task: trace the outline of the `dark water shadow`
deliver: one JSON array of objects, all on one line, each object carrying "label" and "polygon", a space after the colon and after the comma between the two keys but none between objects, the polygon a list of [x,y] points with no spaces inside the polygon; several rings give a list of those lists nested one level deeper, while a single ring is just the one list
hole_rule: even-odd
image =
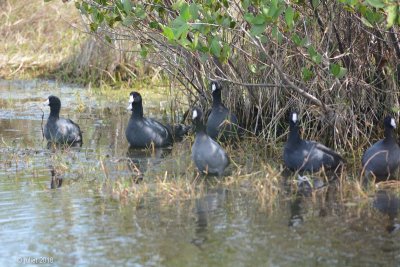
[{"label": "dark water shadow", "polygon": [[146,171],[150,169],[155,168],[162,163],[164,158],[168,156],[172,152],[172,148],[164,148],[144,149],[134,148],[130,147],[127,152],[128,161],[127,165],[129,170],[132,174],[133,180],[137,183],[143,180],[143,176]]},{"label": "dark water shadow", "polygon": [[374,208],[378,210],[382,213],[388,215],[388,224],[386,227],[386,232],[391,233],[397,232],[400,228],[400,223],[396,220],[399,213],[400,207],[400,198],[393,193],[385,190],[377,191],[372,204]]},{"label": "dark water shadow", "polygon": [[319,217],[323,217],[327,216],[330,212],[334,213],[334,209],[340,209],[337,200],[339,189],[339,182],[334,182],[327,184],[322,181],[323,180],[316,178],[318,179],[313,179],[311,184],[309,180],[305,181],[298,181],[297,192],[292,196],[294,197],[290,204],[290,216],[288,224],[289,227],[298,227],[304,224],[304,219],[303,214],[307,213],[308,202],[315,201],[310,207],[313,208],[318,207],[319,211],[318,212]]},{"label": "dark water shadow", "polygon": [[50,187],[52,189],[56,189],[61,187],[63,182],[63,178],[61,174],[52,166],[50,166],[50,172],[51,176]]},{"label": "dark water shadow", "polygon": [[227,194],[228,190],[224,188],[214,188],[210,189],[206,189],[207,191],[203,197],[196,199],[194,213],[196,217],[195,228],[195,236],[190,242],[201,249],[205,245],[209,239],[210,230],[209,227],[209,222],[212,218],[217,212],[219,210],[223,209],[224,204],[227,200]]}]

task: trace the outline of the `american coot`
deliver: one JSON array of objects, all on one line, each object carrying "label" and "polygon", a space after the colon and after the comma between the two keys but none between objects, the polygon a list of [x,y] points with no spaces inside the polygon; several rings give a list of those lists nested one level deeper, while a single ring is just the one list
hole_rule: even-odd
[{"label": "american coot", "polygon": [[285,145],[283,157],[284,157],[285,166],[294,171],[305,172],[318,172],[323,166],[325,170],[335,170],[343,160],[341,156],[329,148],[317,142],[313,141],[302,140],[299,134],[298,123],[298,114],[294,112],[290,115],[290,126],[288,139]]},{"label": "american coot", "polygon": [[386,180],[394,176],[398,170],[400,163],[400,149],[398,144],[393,136],[393,129],[396,128],[396,124],[394,118],[389,116],[384,119],[384,123],[385,133],[384,131],[385,138],[376,142],[369,148],[365,152],[362,158],[362,164],[366,179],[367,178],[373,175],[376,179],[376,181]]},{"label": "american coot", "polygon": [[215,140],[226,141],[234,139],[239,137],[238,136],[242,134],[238,125],[238,120],[235,114],[231,113],[229,109],[224,106],[221,100],[221,92],[222,86],[217,82],[213,81],[211,84],[212,95],[213,99],[212,109],[207,121],[207,134]]},{"label": "american coot", "polygon": [[51,142],[64,144],[81,143],[82,141],[82,133],[79,126],[71,120],[69,119],[60,118],[59,115],[61,107],[61,102],[59,98],[55,96],[49,96],[45,104],[46,105],[50,106],[50,114],[48,118],[47,122],[44,128],[44,134],[47,140]]},{"label": "american coot", "polygon": [[131,92],[130,94],[128,110],[133,111],[126,129],[126,137],[131,147],[135,147],[140,148],[150,147],[152,144],[156,147],[165,147],[169,146],[173,144],[173,137],[170,129],[159,122],[155,120],[148,118],[143,118],[143,110],[142,99],[141,95],[137,92]]},{"label": "american coot", "polygon": [[199,171],[204,173],[213,174],[220,176],[222,175],[225,169],[229,164],[229,160],[227,155],[223,148],[220,145],[207,135],[204,124],[202,120],[202,111],[198,108],[193,108],[193,122],[196,133],[195,141],[192,146],[192,158]]}]

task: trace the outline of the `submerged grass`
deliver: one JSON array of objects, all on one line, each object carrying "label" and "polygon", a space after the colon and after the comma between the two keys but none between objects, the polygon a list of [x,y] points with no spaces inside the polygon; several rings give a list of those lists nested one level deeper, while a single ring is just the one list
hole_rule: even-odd
[{"label": "submerged grass", "polygon": [[[296,176],[292,174],[284,175],[279,153],[271,155],[268,151],[259,148],[267,147],[267,143],[251,138],[235,146],[227,146],[227,151],[231,158],[232,162],[228,168],[224,177],[211,177],[198,174],[190,158],[191,137],[187,137],[183,142],[175,144],[172,150],[165,157],[157,158],[156,152],[149,149],[143,152],[147,155],[146,166],[130,157],[111,157],[105,156],[100,152],[87,152],[74,148],[55,149],[48,152],[16,149],[11,146],[2,149],[1,168],[8,173],[15,172],[24,172],[31,173],[30,177],[36,177],[48,173],[49,177],[63,180],[62,187],[74,186],[86,190],[93,190],[102,196],[119,202],[123,205],[130,205],[139,206],[145,201],[156,199],[163,205],[169,205],[187,200],[199,199],[211,191],[222,188],[229,191],[247,195],[259,203],[260,209],[269,212],[273,212],[279,200],[295,198],[297,189]],[[358,174],[356,170],[347,167],[343,172],[335,184],[331,186],[336,192],[335,197],[342,205],[358,205],[367,201],[378,191],[383,189],[392,191],[400,196],[400,181],[389,181],[369,187],[363,187],[358,178],[353,174]],[[311,201],[325,201],[330,189],[326,187],[312,192]],[[50,158],[45,165],[38,165],[36,157],[42,153],[50,153]],[[87,161],[81,157],[83,151],[86,155]],[[147,163],[147,159],[154,160],[151,164]],[[319,177],[324,177],[322,172]]]}]

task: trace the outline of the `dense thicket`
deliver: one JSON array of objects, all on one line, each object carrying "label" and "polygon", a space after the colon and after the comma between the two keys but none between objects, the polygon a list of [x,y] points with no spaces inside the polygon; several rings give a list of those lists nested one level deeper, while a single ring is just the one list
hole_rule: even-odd
[{"label": "dense thicket", "polygon": [[223,0],[185,1],[75,0],[75,5],[80,11],[91,30],[113,47],[123,52],[137,51],[144,61],[160,66],[172,81],[179,81],[190,101],[199,103],[205,108],[210,103],[209,80],[221,80],[226,88],[224,98],[232,110],[239,114],[241,122],[249,130],[275,141],[281,134],[281,127],[288,110],[295,108],[303,114],[303,120],[308,125],[306,134],[312,137],[324,133],[339,146],[354,145],[377,130],[371,127],[388,113],[398,112],[400,59],[399,28],[399,2],[388,0],[368,0],[364,1],[348,0],[331,1],[327,0],[285,0],[233,1]]}]

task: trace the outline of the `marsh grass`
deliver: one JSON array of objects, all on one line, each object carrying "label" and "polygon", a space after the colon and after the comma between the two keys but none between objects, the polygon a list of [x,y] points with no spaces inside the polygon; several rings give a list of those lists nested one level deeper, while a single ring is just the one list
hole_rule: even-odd
[{"label": "marsh grass", "polygon": [[2,5],[0,16],[0,35],[2,38],[0,45],[0,76],[8,79],[17,78],[27,78],[41,76],[46,76],[66,58],[72,54],[84,39],[82,34],[70,26],[81,22],[77,11],[73,7],[73,3],[68,4],[64,4],[60,1],[53,1],[50,3],[45,3],[41,0],[26,1],[10,0],[5,0]]},{"label": "marsh grass", "polygon": [[[52,170],[58,177],[63,179],[62,187],[70,187],[79,188],[83,191],[92,190],[106,199],[112,199],[124,205],[138,205],[150,199],[155,199],[164,205],[169,205],[182,201],[198,199],[206,195],[209,191],[220,188],[246,196],[258,202],[262,210],[272,213],[279,204],[279,200],[295,198],[298,190],[296,181],[297,175],[292,173],[286,175],[282,166],[282,144],[273,145],[267,141],[254,137],[247,137],[239,143],[233,145],[223,144],[232,161],[222,178],[200,175],[197,171],[190,157],[194,137],[191,135],[184,138],[182,142],[176,143],[172,149],[160,157],[155,148],[149,148],[142,151],[146,161],[144,165],[127,156],[120,157],[105,155],[103,150],[87,151],[81,148],[66,147],[62,149],[56,148],[48,150],[29,150],[22,148],[17,144],[3,143],[1,162],[1,169],[8,173],[15,173],[15,178],[27,174],[31,179],[31,184],[35,185],[35,179],[44,174],[49,177]],[[368,202],[378,189],[384,188],[400,193],[400,185],[396,182],[387,182],[368,187],[363,186],[360,179],[360,151],[354,151],[355,158],[349,158],[346,167],[339,177],[336,183],[331,186],[337,191],[336,198],[343,206]],[[324,189],[313,191],[310,199],[315,203],[325,201],[321,195],[326,195],[328,190]],[[327,173],[321,172],[315,176],[328,181]],[[50,181],[47,188],[50,189]],[[38,155],[41,160],[36,159]]]},{"label": "marsh grass", "polygon": [[[0,45],[0,77],[6,79],[29,79],[36,78],[53,79],[82,84],[94,84],[99,87],[104,83],[115,85],[126,83],[130,84],[134,81],[154,80],[161,79],[160,69],[144,66],[142,61],[136,59],[136,55],[110,49],[109,45],[88,34],[88,29],[84,24],[78,10],[75,7],[73,1],[66,2],[56,1],[45,2],[41,0],[24,1],[20,0],[5,0],[0,2],[0,36],[2,41]],[[151,77],[146,73],[151,73]]]},{"label": "marsh grass", "polygon": [[[79,154],[87,153],[76,148],[55,149],[50,151],[50,156],[45,165],[37,164],[37,155],[44,152],[39,151],[18,149],[10,145],[2,150],[1,169],[9,173],[15,172],[15,177],[19,177],[24,173],[32,177],[30,184],[34,185],[38,176],[48,175],[49,181],[47,188],[42,189],[50,190],[50,174],[53,170],[56,177],[63,180],[61,189],[71,187],[84,191],[93,191],[106,199],[111,199],[125,205],[139,206],[152,199],[156,199],[161,205],[170,206],[190,200],[199,199],[216,190],[222,188],[228,192],[243,195],[258,202],[260,210],[268,212],[275,212],[281,200],[289,200],[297,198],[297,186],[295,174],[284,175],[280,153],[278,148],[270,152],[259,147],[267,147],[267,142],[261,142],[255,138],[250,138],[235,146],[225,146],[232,161],[224,177],[203,176],[198,173],[190,158],[190,149],[193,138],[189,136],[180,143],[176,144],[167,157],[148,165],[147,169],[140,170],[141,166],[128,157],[106,157],[99,151],[95,154],[87,155],[91,160],[83,160]],[[313,191],[308,201],[312,204],[324,207],[333,189],[336,204],[342,206],[367,205],[378,190],[385,189],[400,194],[400,181],[388,181],[366,188],[360,183],[355,174],[359,175],[358,170],[348,166],[341,174],[336,183],[318,190]],[[145,151],[149,158],[157,159],[157,153],[150,148]],[[321,173],[317,176],[323,179],[325,174]]]}]

